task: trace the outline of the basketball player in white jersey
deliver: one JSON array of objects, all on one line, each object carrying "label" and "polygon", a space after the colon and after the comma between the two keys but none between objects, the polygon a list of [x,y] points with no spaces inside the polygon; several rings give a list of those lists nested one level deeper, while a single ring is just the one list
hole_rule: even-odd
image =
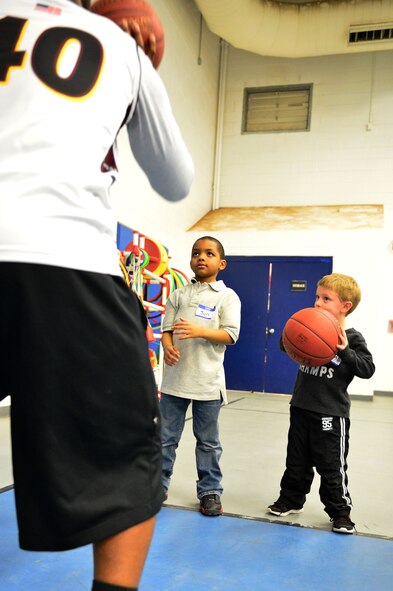
[{"label": "basketball player in white jersey", "polygon": [[14,478],[20,546],[27,550],[52,551],[65,550],[92,543],[94,548],[94,591],[137,589],[157,515],[162,502],[160,424],[155,383],[149,361],[145,329],[145,315],[137,299],[127,288],[121,276],[116,245],[116,227],[109,194],[114,172],[103,164],[122,125],[126,125],[132,151],[155,191],[168,200],[178,200],[188,195],[193,175],[193,164],[173,116],[166,92],[150,61],[132,38],[109,20],[85,10],[90,2],[71,0],[2,0],[0,10],[0,237],[0,399],[10,394]]}]

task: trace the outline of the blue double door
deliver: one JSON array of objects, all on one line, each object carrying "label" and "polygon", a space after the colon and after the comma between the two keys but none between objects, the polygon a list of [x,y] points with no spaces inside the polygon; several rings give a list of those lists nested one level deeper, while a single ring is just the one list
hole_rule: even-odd
[{"label": "blue double door", "polygon": [[235,346],[227,347],[225,359],[227,389],[291,394],[298,367],[287,355],[280,350],[279,343],[283,328],[288,318],[297,310],[314,305],[316,286],[318,280],[323,276],[332,272],[332,257],[269,257],[227,256],[227,268],[218,276],[239,295],[242,303],[242,322],[239,340]]}]

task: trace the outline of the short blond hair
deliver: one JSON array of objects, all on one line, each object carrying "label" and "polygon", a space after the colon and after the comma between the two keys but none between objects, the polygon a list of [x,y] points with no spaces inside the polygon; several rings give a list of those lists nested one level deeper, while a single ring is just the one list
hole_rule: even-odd
[{"label": "short blond hair", "polygon": [[333,291],[339,296],[340,300],[352,302],[352,306],[347,315],[354,311],[358,305],[361,299],[361,291],[359,285],[353,277],[346,275],[337,273],[333,273],[329,275],[326,275],[319,280],[317,285]]}]

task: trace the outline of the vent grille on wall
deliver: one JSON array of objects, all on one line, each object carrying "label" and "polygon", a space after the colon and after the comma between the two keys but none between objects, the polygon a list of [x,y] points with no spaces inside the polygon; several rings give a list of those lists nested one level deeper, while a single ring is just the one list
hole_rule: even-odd
[{"label": "vent grille on wall", "polygon": [[244,90],[242,133],[293,131],[308,131],[310,128],[312,84],[296,85],[273,87],[245,88]]},{"label": "vent grille on wall", "polygon": [[393,40],[393,22],[387,23],[380,23],[373,25],[365,25],[351,26],[349,29],[349,39],[348,37],[349,44],[361,43],[390,41]]}]

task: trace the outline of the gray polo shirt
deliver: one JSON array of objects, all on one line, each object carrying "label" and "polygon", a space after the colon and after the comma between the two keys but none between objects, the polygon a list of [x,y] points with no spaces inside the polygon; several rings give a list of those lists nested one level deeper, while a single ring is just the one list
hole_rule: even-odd
[{"label": "gray polo shirt", "polygon": [[[202,338],[194,338],[182,340],[173,335],[173,342],[180,352],[180,358],[175,366],[165,365],[161,389],[163,393],[191,399],[204,400],[214,400],[222,398],[227,404],[224,369],[223,364],[226,345],[214,343]],[[182,317],[195,324],[212,329],[223,329],[231,336],[233,343],[237,341],[240,329],[240,313],[241,305],[239,297],[233,290],[225,286],[224,281],[218,281],[211,283],[205,283],[195,282],[178,289],[171,294],[168,300],[162,328],[163,332],[171,331],[174,323]]]}]

